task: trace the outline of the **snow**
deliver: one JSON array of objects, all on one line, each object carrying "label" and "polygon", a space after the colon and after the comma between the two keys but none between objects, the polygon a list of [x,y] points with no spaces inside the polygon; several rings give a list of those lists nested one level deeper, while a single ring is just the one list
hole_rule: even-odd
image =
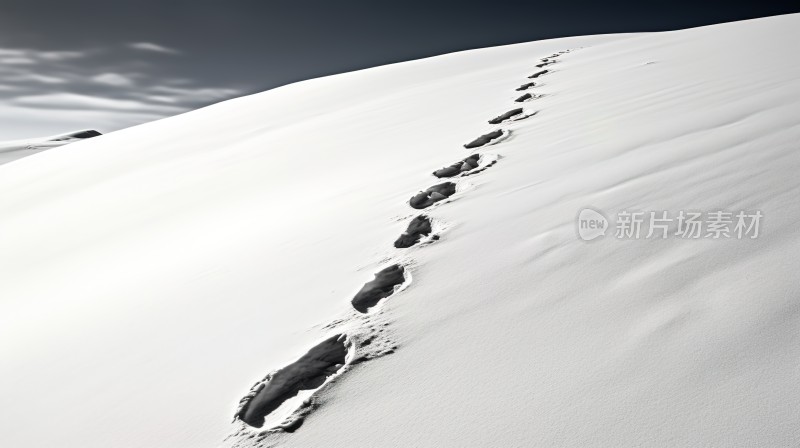
[{"label": "snow", "polygon": [[[303,82],[77,143],[0,166],[0,398],[0,445],[14,447],[179,447],[280,445],[290,447],[463,446],[794,446],[800,443],[800,340],[799,221],[800,61],[796,54],[800,14],[672,32],[568,38],[463,52]],[[239,402],[263,376],[296,360],[318,342],[336,333],[346,333],[362,351],[365,337],[378,337],[375,359],[349,364],[313,395],[316,407],[297,432],[261,434],[233,418]],[[758,239],[619,240],[610,235],[587,243],[577,237],[574,219],[586,206],[609,214],[621,210],[761,210],[765,219]],[[457,194],[425,210],[441,239],[398,251],[391,245],[418,212],[407,206],[410,196],[440,182],[430,173],[470,155],[463,145],[497,128],[486,121],[509,110],[541,58],[569,49],[529,91],[543,96],[524,104],[536,116],[499,126],[512,133],[484,151],[498,155],[497,164],[474,176],[455,178]],[[349,300],[381,268],[400,261],[414,280],[364,315],[352,310]]]},{"label": "snow", "polygon": [[41,138],[37,138],[22,140],[4,141],[0,143],[0,164],[7,163],[20,158],[35,154],[43,150],[49,149],[61,146],[99,135],[98,131],[90,130],[82,130]]}]

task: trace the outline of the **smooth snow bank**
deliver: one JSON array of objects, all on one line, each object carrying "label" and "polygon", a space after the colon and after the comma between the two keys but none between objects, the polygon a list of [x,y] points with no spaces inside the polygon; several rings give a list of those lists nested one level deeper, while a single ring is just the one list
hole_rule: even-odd
[{"label": "smooth snow bank", "polygon": [[92,130],[82,130],[42,138],[38,138],[0,142],[0,164],[7,163],[17,159],[38,153],[44,150],[53,148],[95,137],[101,135],[99,132]]},{"label": "smooth snow bank", "polygon": [[[0,403],[0,445],[15,447],[211,447],[236,432],[225,444],[255,446],[254,432],[231,421],[240,400],[264,374],[290,364],[318,342],[336,333],[354,334],[379,319],[398,346],[395,353],[351,366],[319,392],[316,409],[294,434],[273,434],[270,443],[296,447],[793,446],[800,444],[800,257],[800,203],[800,65],[795,46],[800,37],[800,16],[794,15],[667,33],[561,39],[460,53],[304,82],[104,136],[0,167]],[[754,240],[600,240],[585,244],[575,236],[574,218],[585,205],[604,210],[762,210],[762,236]],[[543,96],[525,105],[539,114],[504,126],[511,136],[489,148],[500,156],[493,168],[458,181],[457,194],[423,212],[445,227],[438,242],[399,251],[391,244],[417,213],[408,206],[410,196],[438,182],[430,173],[471,153],[461,145],[494,129],[485,122],[510,109],[539,59],[572,47],[529,91]],[[401,262],[414,277],[412,285],[382,301],[378,313],[358,316],[348,301],[388,262]]]}]

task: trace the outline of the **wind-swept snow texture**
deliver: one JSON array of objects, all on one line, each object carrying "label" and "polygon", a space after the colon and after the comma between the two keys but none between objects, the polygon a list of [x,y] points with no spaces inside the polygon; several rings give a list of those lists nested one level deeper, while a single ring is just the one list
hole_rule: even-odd
[{"label": "wind-swept snow texture", "polygon": [[[800,16],[791,15],[667,33],[567,38],[459,53],[303,82],[71,145],[0,166],[0,446],[17,448],[246,447],[592,447],[669,446],[779,447],[800,445],[800,57]],[[353,340],[353,359],[306,399],[306,421],[293,433],[250,426],[232,416],[254,382],[301,359],[318,342],[339,334]],[[764,217],[758,239],[617,240],[612,233],[586,244],[576,236],[574,218],[584,206],[611,214],[620,210],[760,210]],[[538,95],[535,117],[502,123],[511,136],[475,153],[489,149],[501,159],[493,168],[459,180],[457,200],[439,202],[423,212],[443,228],[438,243],[399,250],[391,245],[418,213],[409,206],[409,196],[438,182],[430,173],[471,155],[462,145],[493,130],[485,121],[516,106],[517,89],[545,58],[569,48],[527,92]],[[351,308],[352,295],[385,265],[408,266],[414,280],[364,315]]]}]

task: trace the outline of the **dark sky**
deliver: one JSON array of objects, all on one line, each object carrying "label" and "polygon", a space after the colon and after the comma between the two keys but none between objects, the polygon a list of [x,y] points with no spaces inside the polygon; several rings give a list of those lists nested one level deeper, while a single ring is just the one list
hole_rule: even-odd
[{"label": "dark sky", "polygon": [[[256,92],[304,79],[466,49],[574,35],[670,30],[800,11],[800,1],[753,1],[749,2],[665,1],[437,1],[399,0],[395,1],[259,0],[50,0],[0,0],[0,138],[94,126],[106,131],[247,93]],[[41,119],[42,113],[54,108],[63,111],[86,111],[62,123],[53,112]],[[37,110],[39,114],[20,114],[18,109]],[[4,117],[13,115],[14,121],[3,123]],[[36,126],[23,120],[41,121]]]}]

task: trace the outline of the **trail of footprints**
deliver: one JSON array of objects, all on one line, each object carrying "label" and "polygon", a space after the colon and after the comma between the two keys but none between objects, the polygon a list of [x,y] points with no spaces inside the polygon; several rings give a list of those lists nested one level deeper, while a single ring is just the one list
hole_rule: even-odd
[{"label": "trail of footprints", "polygon": [[[313,395],[291,414],[289,418],[277,426],[265,428],[265,417],[302,391],[315,390],[334,380],[334,375],[364,361],[393,352],[396,348],[386,335],[388,323],[382,321],[379,315],[370,311],[406,286],[411,279],[406,265],[395,263],[375,273],[374,279],[364,284],[351,300],[352,307],[363,319],[363,331],[337,334],[318,344],[293,363],[271,373],[257,383],[240,402],[235,418],[248,425],[232,435],[239,438],[263,440],[271,432],[292,432],[302,425],[303,419],[315,406]],[[431,173],[437,178],[450,178],[474,175],[494,165],[498,159],[496,155],[476,152],[463,159]],[[417,245],[426,238],[430,241],[438,240],[439,236],[434,233],[433,219],[427,214],[421,214],[410,220],[406,230],[394,242],[394,248],[405,249]],[[457,189],[455,182],[447,181],[432,186],[412,196],[407,203],[415,210],[424,210],[454,195]],[[481,148],[501,142],[510,135],[511,130],[495,129],[464,145],[468,149]],[[489,120],[489,124],[496,125],[518,121],[534,116],[538,112],[527,112],[520,106]],[[540,68],[557,63],[557,58],[572,50],[565,50],[542,59],[535,67]],[[528,92],[514,101],[523,102],[542,96]],[[536,79],[551,72],[545,68],[530,75],[528,79]],[[515,91],[527,91],[536,86],[536,82],[526,82]],[[325,328],[334,328],[345,323],[344,319],[332,323]],[[264,428],[253,433],[252,428]]]}]

